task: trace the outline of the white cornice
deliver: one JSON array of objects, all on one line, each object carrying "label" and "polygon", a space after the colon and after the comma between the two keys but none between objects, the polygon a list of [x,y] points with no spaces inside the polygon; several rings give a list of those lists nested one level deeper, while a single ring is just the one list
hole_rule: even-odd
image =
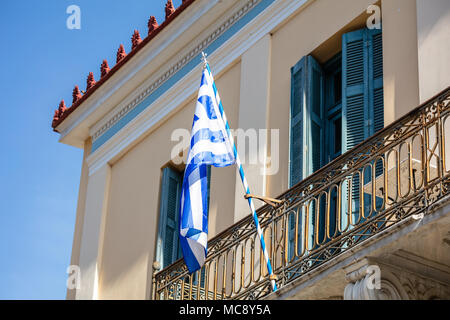
[{"label": "white cornice", "polygon": [[[152,131],[160,122],[168,117],[190,97],[195,94],[198,89],[198,82],[201,72],[201,63],[174,85],[148,107],[90,155],[86,159],[90,175],[107,163],[110,163],[122,155],[142,137]],[[273,3],[234,35],[212,54],[208,57],[211,66],[216,75],[223,71],[237,61],[243,53],[265,35],[270,32],[293,14],[306,3],[315,0],[291,0],[293,1],[281,0]]]}]

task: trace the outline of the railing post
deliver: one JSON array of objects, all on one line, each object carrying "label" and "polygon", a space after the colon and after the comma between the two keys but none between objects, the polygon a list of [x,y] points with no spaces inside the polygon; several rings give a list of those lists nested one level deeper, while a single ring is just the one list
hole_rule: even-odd
[{"label": "railing post", "polygon": [[438,164],[439,168],[438,172],[440,183],[440,193],[442,196],[443,190],[443,180],[445,167],[444,166],[445,161],[444,160],[445,154],[444,141],[445,141],[443,137],[444,133],[443,126],[443,120],[441,114],[441,103],[439,100],[436,107],[437,109],[437,124],[438,128],[437,139],[439,146],[439,160]]},{"label": "railing post", "polygon": [[[161,268],[161,266],[159,262],[157,261],[155,261],[152,266],[153,270],[152,279],[152,298],[153,300],[157,300],[157,296],[156,298],[157,293],[156,286],[157,286],[156,279],[156,274]],[[159,296],[158,299],[159,301]]]},{"label": "railing post", "polygon": [[426,123],[426,115],[424,110],[423,112],[421,122],[422,126],[423,136],[423,141],[422,152],[423,156],[422,166],[423,176],[424,198],[424,206],[426,207],[428,204],[428,193],[427,189],[429,180],[429,176],[428,151],[429,139],[428,135],[428,131]]}]

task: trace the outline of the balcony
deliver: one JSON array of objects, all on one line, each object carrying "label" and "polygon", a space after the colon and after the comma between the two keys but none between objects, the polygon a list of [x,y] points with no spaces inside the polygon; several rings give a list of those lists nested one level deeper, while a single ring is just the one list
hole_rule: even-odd
[{"label": "balcony", "polygon": [[[415,219],[430,215],[449,202],[450,184],[450,164],[446,160],[450,147],[450,119],[450,87],[305,179],[278,197],[283,202],[275,207],[266,205],[257,211],[275,274],[278,287],[282,288],[303,277],[332,260],[390,230],[402,228]],[[153,276],[153,300],[168,300],[265,299],[271,292],[271,287],[252,217],[250,215],[209,241],[208,256],[203,268],[190,276],[182,259],[160,271],[156,270]]]}]

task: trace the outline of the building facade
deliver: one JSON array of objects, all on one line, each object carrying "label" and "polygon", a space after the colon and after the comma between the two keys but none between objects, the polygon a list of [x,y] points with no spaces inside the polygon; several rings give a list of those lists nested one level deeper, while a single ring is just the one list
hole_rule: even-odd
[{"label": "building facade", "polygon": [[[80,267],[80,288],[68,290],[67,299],[450,299],[450,210],[448,199],[450,160],[446,163],[450,124],[447,120],[450,110],[450,3],[446,0],[291,0],[186,0],[176,9],[168,0],[165,21],[159,25],[150,17],[148,35],[143,39],[135,32],[129,53],[123,47],[119,48],[116,65],[110,69],[104,61],[99,82],[90,74],[84,96],[75,88],[73,104],[68,109],[62,102],[53,119],[53,127],[60,135],[60,142],[84,149],[71,263]],[[230,124],[236,135],[236,141],[253,194],[280,199],[281,203],[272,205],[256,201],[279,289],[276,293],[271,293],[269,280],[236,167],[212,168],[209,173],[209,250],[205,268],[189,276],[181,258],[177,234],[179,197],[188,142],[203,65],[200,58],[202,50],[206,53]]]}]

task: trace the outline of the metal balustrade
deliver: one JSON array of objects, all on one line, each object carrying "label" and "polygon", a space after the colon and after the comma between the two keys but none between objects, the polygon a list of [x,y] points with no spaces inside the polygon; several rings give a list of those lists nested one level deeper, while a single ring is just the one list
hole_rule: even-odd
[{"label": "metal balustrade", "polygon": [[[283,202],[275,207],[267,205],[257,210],[279,289],[310,272],[324,263],[340,255],[383,231],[412,217],[431,214],[439,207],[447,203],[450,183],[450,163],[446,162],[447,154],[450,150],[450,87],[300,182],[277,198]],[[208,255],[204,267],[191,276],[181,259],[160,271],[156,270],[153,276],[153,299],[176,300],[192,299],[199,300],[232,299],[261,299],[271,293],[271,287],[252,217],[250,215],[208,241]]]}]

